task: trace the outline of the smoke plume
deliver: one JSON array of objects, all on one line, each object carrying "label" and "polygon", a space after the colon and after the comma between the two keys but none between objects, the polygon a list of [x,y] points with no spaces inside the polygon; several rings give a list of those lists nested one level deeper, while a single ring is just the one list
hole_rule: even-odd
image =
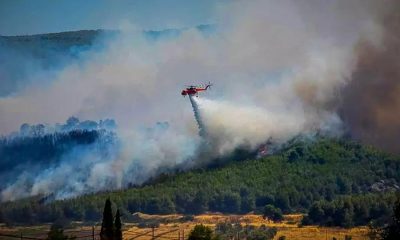
[{"label": "smoke plume", "polygon": [[352,136],[359,140],[382,148],[393,152],[400,153],[399,142],[400,144],[400,33],[400,6],[399,2],[394,1],[386,3],[391,6],[380,20],[382,27],[382,39],[379,45],[363,40],[358,43],[355,48],[356,62],[349,84],[343,90],[343,101],[341,107],[341,115]]},{"label": "smoke plume", "polygon": [[[57,198],[69,197],[90,192],[128,187],[132,184],[139,184],[162,171],[179,166],[185,167],[203,163],[217,157],[227,155],[239,146],[253,150],[270,139],[278,145],[300,134],[312,135],[316,133],[337,136],[349,131],[355,138],[392,150],[398,143],[399,123],[397,119],[399,107],[399,21],[398,6],[372,0],[326,1],[291,0],[273,1],[228,1],[221,5],[215,18],[217,22],[214,31],[205,34],[197,28],[185,29],[175,36],[150,40],[134,29],[122,28],[122,33],[98,47],[88,50],[80,58],[59,69],[40,70],[50,81],[38,84],[35,70],[25,75],[24,86],[0,98],[0,133],[7,135],[23,124],[47,123],[52,124],[62,122],[70,116],[76,116],[82,119],[95,119],[114,118],[117,123],[118,147],[104,158],[102,153],[76,147],[55,164],[41,165],[39,171],[31,175],[29,167],[23,165],[11,175],[7,185],[2,187],[2,201],[30,195],[56,193]],[[198,84],[211,81],[215,88],[200,95],[198,99],[190,98],[195,117],[188,103],[179,93],[186,84]],[[209,146],[204,150],[204,135]]]}]

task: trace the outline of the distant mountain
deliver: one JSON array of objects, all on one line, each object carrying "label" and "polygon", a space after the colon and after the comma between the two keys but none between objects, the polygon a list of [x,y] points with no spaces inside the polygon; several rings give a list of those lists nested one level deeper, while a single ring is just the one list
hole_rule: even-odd
[{"label": "distant mountain", "polygon": [[33,84],[39,81],[50,81],[51,77],[48,77],[46,74],[59,70],[73,61],[78,59],[81,54],[91,49],[97,39],[105,32],[101,30],[89,31],[82,31],[58,33],[44,34],[25,36],[0,36],[0,73],[2,80],[0,83],[0,97],[6,96],[15,92],[21,89],[27,84]]},{"label": "distant mountain", "polygon": [[[0,36],[0,75],[2,78],[0,84],[0,97],[8,95],[18,90],[31,81],[32,75],[46,71],[51,71],[60,69],[73,61],[79,60],[81,56],[90,50],[100,50],[104,48],[109,40],[117,36],[122,32],[115,30],[83,30],[76,31],[19,36]],[[168,29],[157,31],[152,30],[139,32],[146,38],[152,41],[156,41],[162,38],[165,39],[176,37],[183,32],[189,30],[186,28],[181,29]],[[216,29],[213,25],[200,25],[194,28],[207,35],[211,33]]]},{"label": "distant mountain", "polygon": [[[24,51],[30,51],[34,57],[43,58],[50,57],[49,52],[55,51],[70,54],[74,53],[70,48],[89,47],[93,45],[99,37],[111,37],[121,33],[119,30],[103,30],[99,29],[97,30],[85,30],[42,34],[14,36],[0,36],[0,47],[6,47]],[[175,37],[185,31],[189,30],[191,28],[181,28],[179,29],[149,30],[142,31],[142,33],[146,38],[156,40],[165,37]],[[205,34],[209,34],[215,31],[215,25],[200,25],[193,28]]]},{"label": "distant mountain", "polygon": [[30,52],[34,57],[41,58],[46,58],[51,57],[50,53],[55,52],[72,53],[70,48],[77,47],[90,47],[98,37],[102,34],[112,34],[116,31],[92,30],[82,30],[78,31],[56,33],[40,34],[36,35],[16,36],[0,36],[0,46],[10,48],[21,51]]}]

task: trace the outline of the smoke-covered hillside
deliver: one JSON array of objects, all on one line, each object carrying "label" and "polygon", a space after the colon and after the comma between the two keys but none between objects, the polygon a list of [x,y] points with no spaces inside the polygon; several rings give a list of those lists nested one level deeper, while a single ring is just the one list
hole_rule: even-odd
[{"label": "smoke-covered hillside", "polygon": [[211,211],[227,213],[246,213],[251,211],[262,212],[265,205],[271,205],[285,213],[309,212],[308,223],[349,227],[355,225],[365,225],[372,220],[380,224],[385,223],[390,215],[393,203],[400,188],[400,159],[372,148],[349,141],[326,139],[320,139],[314,142],[296,140],[286,144],[283,150],[269,157],[236,162],[231,162],[224,166],[211,169],[204,168],[190,171],[165,174],[155,177],[142,186],[138,186],[130,189],[91,194],[71,199],[49,202],[42,196],[0,204],[0,221],[11,223],[24,223],[51,222],[62,219],[93,221],[100,221],[105,199],[109,197],[123,213],[124,221],[130,221],[132,213],[141,212],[152,214],[167,214],[172,213],[195,214]]},{"label": "smoke-covered hillside", "polygon": [[2,77],[2,82],[0,90],[0,97],[5,97],[18,91],[28,84],[33,84],[45,81],[51,82],[51,77],[54,72],[64,67],[68,64],[79,59],[80,55],[87,51],[96,43],[95,40],[105,32],[99,30],[97,31],[85,31],[44,34],[28,36],[0,36],[0,73]]},{"label": "smoke-covered hillside", "polygon": [[[93,167],[114,159],[119,147],[118,139],[115,133],[116,123],[112,120],[108,119],[97,122],[88,120],[80,122],[76,117],[70,117],[65,124],[58,124],[54,126],[39,124],[35,125],[23,124],[18,132],[6,137],[0,138],[0,191],[1,200],[13,200],[17,198],[41,194],[55,198],[65,198],[85,193],[101,190],[100,183],[90,183],[88,171]],[[103,176],[103,181],[107,181],[107,177]]]}]

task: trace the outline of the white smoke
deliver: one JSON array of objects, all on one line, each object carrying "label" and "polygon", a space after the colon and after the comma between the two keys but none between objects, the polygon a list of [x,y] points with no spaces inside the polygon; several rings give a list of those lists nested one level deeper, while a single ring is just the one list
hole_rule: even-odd
[{"label": "white smoke", "polygon": [[[88,119],[115,118],[119,126],[118,132],[121,137],[121,148],[112,158],[99,160],[90,156],[68,156],[57,166],[47,169],[26,184],[25,172],[16,177],[15,183],[2,192],[2,200],[41,193],[58,192],[60,198],[93,191],[125,187],[130,183],[139,183],[156,173],[162,167],[172,167],[195,159],[198,148],[202,146],[190,106],[179,94],[185,84],[197,84],[210,81],[215,84],[214,90],[201,95],[197,100],[200,107],[200,112],[207,134],[218,154],[225,154],[244,144],[254,149],[271,137],[278,142],[283,142],[299,134],[322,130],[335,135],[341,128],[334,104],[338,90],[345,84],[351,72],[353,62],[352,48],[361,36],[379,42],[379,28],[375,25],[369,1],[345,1],[317,2],[288,0],[284,1],[235,1],[222,7],[217,17],[218,23],[215,33],[206,36],[195,29],[186,30],[179,37],[149,42],[137,32],[127,29],[104,50],[88,53],[83,61],[70,65],[59,72],[53,82],[43,87],[32,85],[11,96],[0,98],[0,131],[5,134],[17,128],[24,122],[32,123],[43,122],[54,123],[63,121],[73,115]],[[167,121],[170,125],[169,129],[152,137],[142,130],[159,121]],[[26,188],[21,195],[21,184]]]},{"label": "white smoke", "polygon": [[204,99],[198,99],[202,110],[202,116],[207,127],[214,139],[218,139],[219,144],[217,152],[221,155],[229,153],[234,150],[237,146],[244,145],[248,145],[254,149],[260,144],[271,138],[278,142],[284,142],[304,130],[305,120],[304,112],[298,111],[294,111],[289,114],[285,111],[270,111],[254,105],[243,105],[238,103],[223,101],[216,101]]}]

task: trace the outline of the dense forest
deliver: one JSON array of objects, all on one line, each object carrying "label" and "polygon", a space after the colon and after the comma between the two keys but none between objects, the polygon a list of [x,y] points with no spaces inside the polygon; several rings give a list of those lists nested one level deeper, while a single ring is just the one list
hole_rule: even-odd
[{"label": "dense forest", "polygon": [[266,205],[275,207],[284,213],[300,212],[308,213],[302,224],[336,225],[347,227],[366,224],[372,221],[383,223],[389,218],[400,183],[400,158],[381,152],[369,146],[363,146],[354,142],[338,139],[319,139],[314,141],[293,141],[273,155],[258,159],[251,159],[229,162],[224,166],[197,169],[187,172],[176,172],[162,175],[140,186],[118,191],[93,194],[47,203],[42,196],[11,202],[5,202],[0,205],[0,221],[11,223],[26,223],[51,222],[61,218],[73,220],[100,221],[103,202],[108,196],[122,212],[125,221],[129,221],[130,213],[141,212],[152,214],[163,214],[172,213],[195,214],[211,211],[227,213],[245,213],[254,211],[262,213]]}]

